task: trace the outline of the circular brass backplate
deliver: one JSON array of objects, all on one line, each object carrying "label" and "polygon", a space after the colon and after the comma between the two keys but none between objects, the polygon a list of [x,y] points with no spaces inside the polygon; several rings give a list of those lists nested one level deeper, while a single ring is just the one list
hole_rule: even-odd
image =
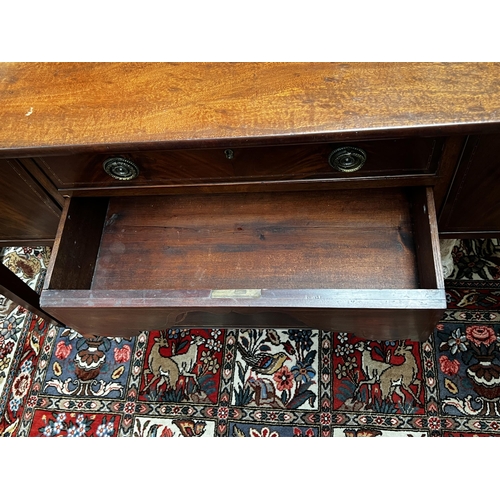
[{"label": "circular brass backplate", "polygon": [[139,175],[139,168],[131,161],[124,158],[117,157],[115,158],[109,158],[103,162],[103,167],[106,173],[115,179],[122,181],[126,181],[134,179]]},{"label": "circular brass backplate", "polygon": [[362,168],[362,167],[366,161],[367,157],[366,153],[362,149],[350,146],[349,146],[336,149],[331,153],[328,160],[331,167],[341,172],[349,173],[357,171]]}]

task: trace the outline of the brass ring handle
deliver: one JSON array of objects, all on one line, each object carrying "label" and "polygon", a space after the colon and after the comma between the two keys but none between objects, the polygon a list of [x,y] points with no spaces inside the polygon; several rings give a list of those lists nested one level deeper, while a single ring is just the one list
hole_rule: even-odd
[{"label": "brass ring handle", "polygon": [[114,158],[109,158],[103,162],[103,167],[106,173],[115,179],[122,181],[128,181],[136,178],[139,174],[139,168],[131,161],[124,158],[116,157]]},{"label": "brass ring handle", "polygon": [[349,146],[347,147],[342,147],[334,150],[330,155],[328,160],[331,167],[341,172],[348,173],[355,172],[362,168],[367,158],[366,152],[359,148]]}]

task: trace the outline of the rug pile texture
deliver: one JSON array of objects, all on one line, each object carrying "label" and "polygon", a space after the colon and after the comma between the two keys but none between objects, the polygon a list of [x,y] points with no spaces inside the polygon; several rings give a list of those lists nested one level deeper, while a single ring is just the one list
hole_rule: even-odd
[{"label": "rug pile texture", "polygon": [[[455,269],[446,283],[448,310],[427,343],[366,341],[348,332],[278,329],[244,330],[213,328],[141,332],[136,338],[85,338],[72,330],[53,326],[0,296],[0,436],[187,437],[231,436],[236,437],[328,437],[387,437],[480,436],[500,435],[500,240],[460,240],[453,250]],[[50,248],[15,248],[1,249],[2,262],[35,289],[40,290],[50,255]]]}]

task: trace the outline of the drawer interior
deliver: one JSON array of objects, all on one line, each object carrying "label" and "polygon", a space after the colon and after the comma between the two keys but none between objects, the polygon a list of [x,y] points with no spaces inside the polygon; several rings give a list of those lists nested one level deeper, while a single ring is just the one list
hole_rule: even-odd
[{"label": "drawer interior", "polygon": [[308,194],[300,193],[226,194],[184,197],[120,198],[110,200],[91,287],[95,289],[164,289],[327,288],[377,288],[382,282],[384,288],[418,288],[411,218],[407,201],[402,193],[369,193],[369,204],[364,192],[353,198],[352,193],[317,192]]},{"label": "drawer interior", "polygon": [[[96,298],[107,299],[106,307],[125,307],[128,299],[139,308],[138,300],[148,300],[148,305],[169,307],[167,297],[190,301],[192,306],[216,310],[230,305],[235,307],[272,306],[273,300],[264,301],[266,296],[277,300],[300,294],[300,308],[335,307],[335,300],[349,302],[354,290],[357,296],[374,303],[383,296],[400,303],[402,290],[413,302],[421,300],[420,308],[437,306],[424,301],[431,296],[424,293],[443,289],[431,188],[378,189],[267,193],[238,193],[186,196],[163,196],[88,198],[72,198],[66,206],[42,296],[45,307],[98,305]],[[317,301],[330,296],[328,305]]]},{"label": "drawer interior", "polygon": [[[62,267],[55,267],[49,287],[59,289],[127,290],[138,289],[249,289],[267,288],[302,289],[319,288],[414,289],[420,287],[411,209],[405,190],[382,190],[339,191],[325,192],[222,194],[193,196],[120,197],[102,200],[92,207],[92,199],[74,199],[72,203],[86,206],[93,210],[100,208],[100,213],[90,216],[93,222],[102,229],[96,236],[94,244],[99,240],[94,267],[77,268],[79,273],[75,274]],[[67,227],[76,216],[71,212]],[[88,240],[84,246],[88,249],[92,242]],[[81,224],[73,222],[77,231]]]}]

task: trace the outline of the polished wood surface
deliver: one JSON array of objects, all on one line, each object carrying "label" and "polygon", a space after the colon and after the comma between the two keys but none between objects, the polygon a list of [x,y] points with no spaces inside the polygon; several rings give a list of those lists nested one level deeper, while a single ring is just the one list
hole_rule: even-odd
[{"label": "polished wood surface", "polygon": [[[351,143],[322,143],[311,145],[275,146],[230,149],[230,154],[226,148],[209,149],[126,152],[113,154],[87,154],[41,157],[36,160],[44,172],[61,191],[79,195],[79,190],[115,188],[115,190],[133,187],[141,187],[216,184],[273,181],[333,180],[388,177],[432,174],[436,172],[443,143],[443,138],[408,138],[396,140],[357,141],[354,146],[363,150],[367,156],[366,162],[360,170],[348,173],[338,171],[329,164],[329,156],[333,151]],[[139,177],[128,181],[117,180],[107,174],[103,168],[104,160],[118,156],[133,162],[139,169]]]},{"label": "polished wood surface", "polygon": [[22,165],[27,172],[35,179],[46,193],[52,199],[60,210],[64,204],[64,198],[57,187],[47,175],[37,164],[33,159],[23,158],[22,160],[18,160],[18,163]]},{"label": "polished wood surface", "polygon": [[500,233],[500,136],[495,134],[470,137],[455,175],[439,220],[440,228],[443,235],[451,238],[468,237],[497,237]]},{"label": "polished wood surface", "polygon": [[221,144],[284,143],[303,142],[335,139],[358,139],[391,135],[467,132],[478,127],[500,129],[500,65],[495,63],[215,63],[4,63],[0,65],[0,154],[6,157],[39,155],[63,151],[79,152],[91,150],[112,151],[123,150],[123,145],[161,148],[191,147]]},{"label": "polished wood surface", "polygon": [[0,160],[0,246],[12,246],[12,244],[22,244],[26,246],[32,246],[42,244],[51,244],[54,240],[60,215],[60,208],[33,177],[16,160]]},{"label": "polished wood surface", "polygon": [[[467,136],[458,136],[450,136],[445,142],[439,164],[437,174],[433,180],[433,194],[435,202],[435,207],[438,214],[440,214],[444,206],[445,201],[456,171],[456,168],[462,155],[467,140]],[[499,227],[500,229],[500,220]]]},{"label": "polished wood surface", "polygon": [[149,291],[139,290],[45,290],[41,297],[42,307],[82,333],[109,336],[134,336],[145,330],[167,329],[173,327],[211,327],[215,326],[233,328],[318,328],[327,330],[356,332],[359,336],[376,340],[387,340],[410,339],[418,341],[426,341],[447,306],[443,290],[358,290],[354,289],[334,290],[317,289],[307,290],[280,290],[263,290],[260,298],[251,300],[239,298],[225,299],[211,299],[211,290],[186,291],[158,290]]}]

